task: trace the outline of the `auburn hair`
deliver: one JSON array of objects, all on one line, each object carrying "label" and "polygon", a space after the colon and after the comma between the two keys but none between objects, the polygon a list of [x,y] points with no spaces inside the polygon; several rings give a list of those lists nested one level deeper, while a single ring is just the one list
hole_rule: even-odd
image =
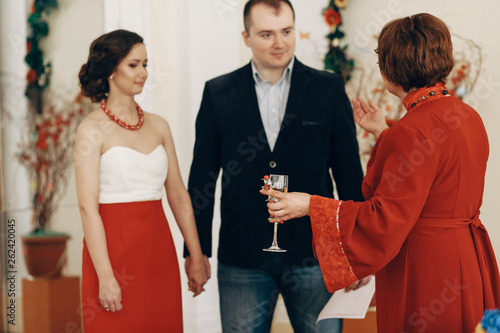
[{"label": "auburn hair", "polygon": [[422,13],[394,20],[384,26],[378,38],[378,46],[375,51],[378,55],[378,61],[381,74],[391,83],[402,87],[406,93],[413,88],[419,88],[427,86],[432,86],[439,82],[446,83],[446,78],[454,67],[453,50],[450,33],[445,23],[437,17],[427,13]]}]

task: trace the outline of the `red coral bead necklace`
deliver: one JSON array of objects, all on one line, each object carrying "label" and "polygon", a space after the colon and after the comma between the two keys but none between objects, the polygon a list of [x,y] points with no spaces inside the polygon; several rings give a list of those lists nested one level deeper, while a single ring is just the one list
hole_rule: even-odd
[{"label": "red coral bead necklace", "polygon": [[126,129],[131,130],[137,130],[141,128],[144,122],[144,113],[143,111],[137,103],[135,103],[136,109],[138,113],[139,119],[138,123],[135,125],[129,125],[124,122],[117,117],[107,108],[105,99],[104,99],[102,100],[101,101],[101,107],[103,110],[109,117],[111,119],[115,122],[120,126]]}]

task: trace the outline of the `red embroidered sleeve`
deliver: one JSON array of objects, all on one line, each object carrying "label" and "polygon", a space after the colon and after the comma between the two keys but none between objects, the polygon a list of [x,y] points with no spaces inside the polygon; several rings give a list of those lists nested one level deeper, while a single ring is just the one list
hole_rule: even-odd
[{"label": "red embroidered sleeve", "polygon": [[312,196],[310,200],[310,215],[313,234],[313,245],[316,257],[319,262],[323,276],[327,289],[331,292],[341,289],[359,280],[355,275],[344,251],[340,232],[339,213],[342,201],[316,196]]}]

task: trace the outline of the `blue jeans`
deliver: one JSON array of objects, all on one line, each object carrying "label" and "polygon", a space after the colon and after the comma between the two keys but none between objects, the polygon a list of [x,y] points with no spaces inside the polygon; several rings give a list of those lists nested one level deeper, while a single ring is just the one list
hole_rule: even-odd
[{"label": "blue jeans", "polygon": [[269,333],[276,304],[279,294],[282,294],[291,324],[295,333],[340,333],[342,329],[342,319],[323,320],[316,324],[318,315],[331,296],[325,286],[319,266],[307,267],[291,267],[280,273],[273,274],[264,270],[240,268],[224,265],[218,262],[218,278],[222,329],[223,333]]}]

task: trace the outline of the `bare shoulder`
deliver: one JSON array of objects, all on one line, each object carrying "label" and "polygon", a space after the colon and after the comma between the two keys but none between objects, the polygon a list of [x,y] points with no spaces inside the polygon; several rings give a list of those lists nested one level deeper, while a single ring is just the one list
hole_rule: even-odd
[{"label": "bare shoulder", "polygon": [[104,138],[104,125],[107,121],[103,115],[106,116],[101,109],[96,109],[88,114],[79,125],[77,130],[74,154],[74,161],[75,167],[82,165],[88,165],[87,163],[94,161],[100,156]]},{"label": "bare shoulder", "polygon": [[162,131],[166,131],[170,132],[170,128],[168,123],[167,120],[162,117],[158,115],[153,113],[145,112],[145,115],[146,119],[149,119],[151,123],[157,130]]},{"label": "bare shoulder", "polygon": [[82,121],[79,125],[78,127],[78,131],[84,131],[91,130],[94,128],[98,128],[101,123],[106,120],[106,115],[103,113],[101,108],[98,108],[89,113]]},{"label": "bare shoulder", "polygon": [[[89,113],[82,121],[78,126],[77,133],[77,142],[84,138],[92,137],[94,144],[100,144],[104,138],[103,134],[106,128],[107,124],[109,124],[110,120],[103,111],[99,108]],[[101,133],[98,136],[97,133]]]}]

